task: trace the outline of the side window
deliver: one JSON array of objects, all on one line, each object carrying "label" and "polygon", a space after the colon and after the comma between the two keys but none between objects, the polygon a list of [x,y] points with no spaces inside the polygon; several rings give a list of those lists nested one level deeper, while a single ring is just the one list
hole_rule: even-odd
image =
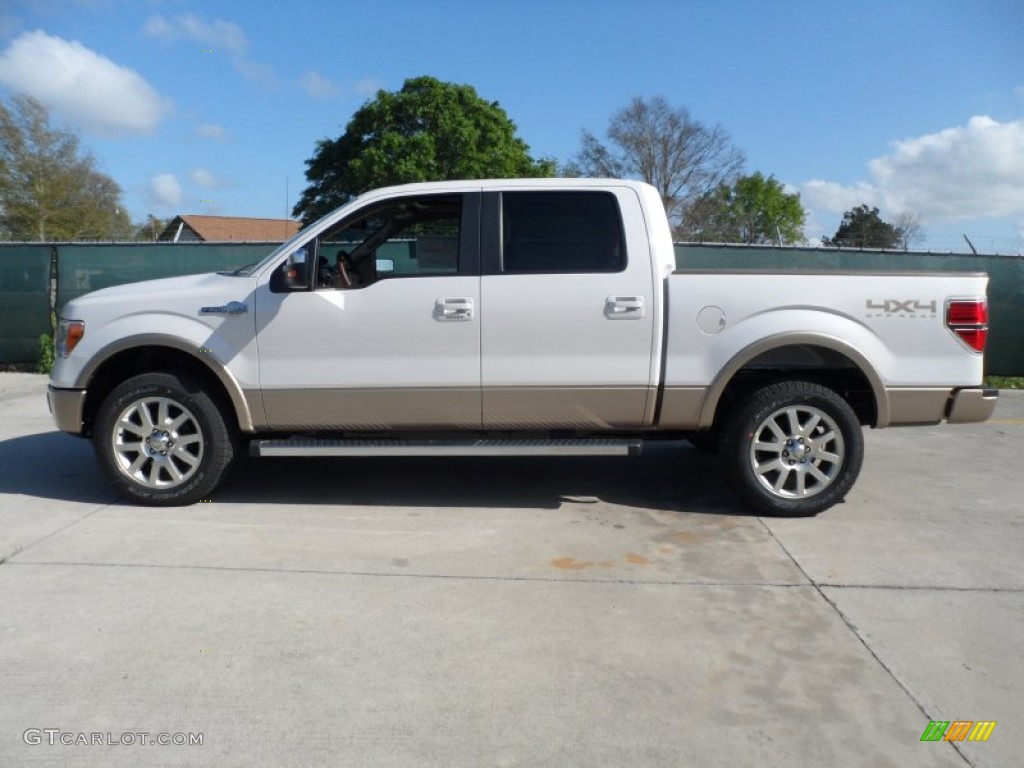
[{"label": "side window", "polygon": [[608,272],[622,271],[627,264],[623,228],[616,198],[608,192],[509,192],[502,195],[502,272],[509,273],[555,272],[561,273]]},{"label": "side window", "polygon": [[322,287],[347,288],[361,287],[381,279],[401,277],[454,274],[458,272],[462,195],[429,195],[391,200],[358,214],[358,218],[345,220],[319,238],[318,286]]}]

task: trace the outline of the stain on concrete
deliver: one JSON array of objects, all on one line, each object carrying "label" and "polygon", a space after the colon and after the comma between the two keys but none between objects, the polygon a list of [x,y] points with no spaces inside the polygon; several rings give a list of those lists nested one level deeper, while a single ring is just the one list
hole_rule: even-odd
[{"label": "stain on concrete", "polygon": [[582,570],[593,567],[594,563],[590,561],[578,561],[571,557],[563,557],[551,561],[551,564],[556,568],[568,570]]}]

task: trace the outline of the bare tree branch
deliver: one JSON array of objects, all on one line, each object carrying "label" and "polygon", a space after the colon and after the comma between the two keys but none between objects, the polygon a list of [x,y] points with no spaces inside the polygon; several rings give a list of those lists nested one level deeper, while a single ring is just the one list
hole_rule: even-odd
[{"label": "bare tree branch", "polygon": [[583,132],[581,150],[569,165],[584,176],[639,178],[658,189],[670,219],[676,225],[682,221],[689,206],[724,183],[730,183],[738,177],[745,161],[743,153],[733,145],[727,132],[720,126],[709,127],[694,119],[684,107],[673,108],[663,97],[657,96],[650,99],[634,98],[629,105],[612,115],[607,133],[608,146],[588,131]]},{"label": "bare tree branch", "polygon": [[921,222],[920,214],[908,212],[904,212],[899,214],[894,218],[893,223],[898,235],[899,245],[903,250],[910,250],[914,244],[921,241],[924,237],[924,231]]}]

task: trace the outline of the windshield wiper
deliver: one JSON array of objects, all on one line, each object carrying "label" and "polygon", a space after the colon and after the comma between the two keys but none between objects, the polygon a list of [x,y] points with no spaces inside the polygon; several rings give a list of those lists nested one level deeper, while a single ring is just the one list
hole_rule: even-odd
[{"label": "windshield wiper", "polygon": [[232,271],[222,271],[217,274],[229,276],[247,276],[250,269],[254,267],[258,263],[254,262],[238,268]]}]

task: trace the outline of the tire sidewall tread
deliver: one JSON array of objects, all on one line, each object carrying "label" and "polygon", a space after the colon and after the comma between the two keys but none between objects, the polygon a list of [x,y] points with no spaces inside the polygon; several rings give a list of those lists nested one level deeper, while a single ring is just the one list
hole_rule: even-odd
[{"label": "tire sidewall tread", "polygon": [[[787,380],[768,385],[751,393],[744,402],[728,415],[723,424],[719,454],[724,474],[743,501],[765,516],[792,517],[806,517],[813,516],[843,500],[859,475],[863,459],[863,429],[852,408],[839,394],[817,383],[799,380]],[[823,491],[804,499],[786,499],[776,496],[762,486],[750,466],[750,446],[756,430],[770,414],[788,405],[808,405],[822,410],[834,420],[842,433],[845,453],[838,477]]]},{"label": "tire sidewall tread", "polygon": [[[149,506],[185,506],[207,498],[220,481],[232,462],[235,452],[234,438],[216,402],[197,384],[186,376],[166,373],[146,373],[131,377],[113,389],[104,400],[97,413],[93,442],[98,461],[106,476],[127,499]],[[155,396],[167,397],[179,402],[190,410],[200,427],[204,437],[203,456],[199,469],[185,484],[166,490],[152,489],[135,483],[118,468],[113,452],[112,437],[114,421],[125,407],[142,398]]]}]

